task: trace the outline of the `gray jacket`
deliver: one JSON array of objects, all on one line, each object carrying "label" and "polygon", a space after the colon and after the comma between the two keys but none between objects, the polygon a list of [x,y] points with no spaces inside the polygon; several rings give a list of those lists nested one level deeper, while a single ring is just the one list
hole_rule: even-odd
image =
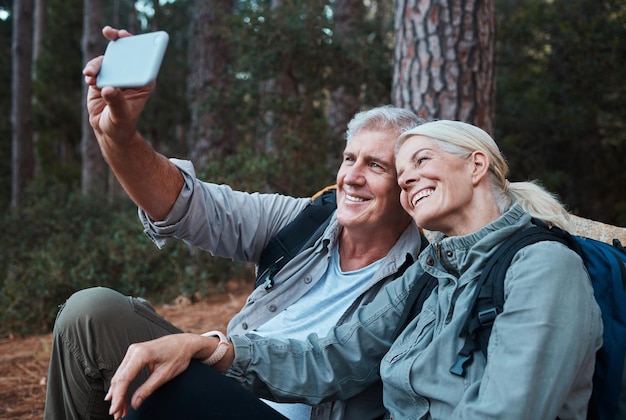
[{"label": "gray jacket", "polygon": [[[478,351],[464,378],[448,372],[464,342],[459,336],[477,277],[497,245],[516,232],[530,226],[530,217],[520,206],[514,206],[500,218],[477,232],[466,236],[443,238],[431,244],[401,278],[386,285],[372,302],[357,311],[352,321],[333,329],[324,337],[311,336],[304,342],[283,343],[251,334],[230,336],[235,347],[236,359],[227,374],[258,394],[288,401],[304,401],[314,405],[327,400],[348,398],[382,376],[385,404],[394,419],[554,419],[584,419],[591,390],[596,350],[602,345],[602,324],[600,314],[587,273],[579,256],[560,243],[546,241],[527,246],[516,255],[505,277],[505,307],[494,323],[488,347],[488,361]],[[394,342],[393,332],[404,307],[411,285],[425,270],[439,279],[438,286],[426,302],[422,311]],[[279,369],[267,360],[281,361]]]},{"label": "gray jacket", "polygon": [[[163,221],[153,222],[140,208],[139,213],[145,231],[158,246],[162,247],[170,237],[174,237],[208,251],[213,255],[249,262],[257,263],[263,250],[271,238],[283,227],[296,217],[311,200],[307,198],[297,198],[273,194],[247,193],[233,190],[228,186],[205,183],[196,179],[191,162],[171,159],[181,170],[185,179],[185,186],[170,213]],[[274,286],[269,293],[261,286],[252,292],[241,311],[230,321],[228,328],[228,334],[243,334],[253,330],[284,310],[314,286],[326,272],[330,259],[330,252],[336,244],[341,228],[334,216],[323,234],[312,247],[299,254],[283,267],[274,277]],[[384,284],[395,278],[416,259],[420,248],[420,233],[411,223],[385,258],[376,274],[370,279],[365,293],[347,309],[338,324],[346,322],[359,307],[368,304]],[[362,392],[346,401],[335,401],[313,407],[312,419],[354,419],[363,420],[381,418],[385,412],[382,402],[382,383],[378,381]]]}]

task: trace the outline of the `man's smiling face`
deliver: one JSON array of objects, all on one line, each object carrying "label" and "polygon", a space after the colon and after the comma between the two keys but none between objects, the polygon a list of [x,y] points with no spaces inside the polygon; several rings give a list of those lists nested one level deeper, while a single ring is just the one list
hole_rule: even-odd
[{"label": "man's smiling face", "polygon": [[375,232],[379,229],[383,229],[400,224],[405,227],[410,219],[400,204],[400,189],[397,183],[394,156],[396,133],[387,131],[379,131],[363,130],[355,135],[345,149],[343,155],[343,161],[337,175],[338,194],[337,199],[337,218],[340,224],[346,228],[363,228]]}]

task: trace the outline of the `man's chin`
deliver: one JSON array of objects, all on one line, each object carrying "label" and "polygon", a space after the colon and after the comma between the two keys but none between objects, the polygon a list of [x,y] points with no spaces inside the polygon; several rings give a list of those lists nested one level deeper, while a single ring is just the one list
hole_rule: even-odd
[{"label": "man's chin", "polygon": [[348,227],[353,224],[357,223],[364,218],[364,212],[350,211],[346,209],[338,209],[336,215],[337,221],[341,226]]}]

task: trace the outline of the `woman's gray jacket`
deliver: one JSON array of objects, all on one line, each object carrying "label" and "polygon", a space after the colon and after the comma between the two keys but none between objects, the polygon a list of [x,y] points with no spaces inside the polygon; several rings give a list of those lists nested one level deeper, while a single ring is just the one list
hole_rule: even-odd
[{"label": "woman's gray jacket", "polygon": [[[311,404],[350,397],[381,377],[384,384],[384,401],[393,419],[584,419],[591,390],[596,350],[601,346],[602,326],[600,314],[586,270],[579,256],[561,243],[546,241],[527,246],[516,255],[505,277],[505,303],[503,311],[495,320],[488,346],[488,363],[480,351],[476,353],[463,378],[449,372],[464,343],[459,336],[476,280],[488,258],[499,244],[516,232],[531,226],[529,215],[520,206],[514,206],[498,219],[471,235],[438,239],[427,248],[401,278],[387,284],[368,305],[359,308],[352,321],[333,329],[323,338],[311,334],[305,342],[272,340],[251,334],[230,336],[235,348],[236,358],[227,374],[260,395],[286,401],[305,401]],[[438,284],[419,315],[413,320],[394,343],[393,334],[412,284],[425,270],[438,279]]]}]

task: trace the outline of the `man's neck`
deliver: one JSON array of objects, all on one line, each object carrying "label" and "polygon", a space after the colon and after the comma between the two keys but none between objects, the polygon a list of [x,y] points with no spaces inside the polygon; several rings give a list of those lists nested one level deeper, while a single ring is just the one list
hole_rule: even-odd
[{"label": "man's neck", "polygon": [[344,272],[357,270],[367,266],[385,257],[390,251],[406,228],[406,225],[401,231],[393,233],[391,229],[381,234],[368,232],[359,235],[354,232],[344,228],[340,236],[338,243],[338,248],[340,259],[340,267]]}]

